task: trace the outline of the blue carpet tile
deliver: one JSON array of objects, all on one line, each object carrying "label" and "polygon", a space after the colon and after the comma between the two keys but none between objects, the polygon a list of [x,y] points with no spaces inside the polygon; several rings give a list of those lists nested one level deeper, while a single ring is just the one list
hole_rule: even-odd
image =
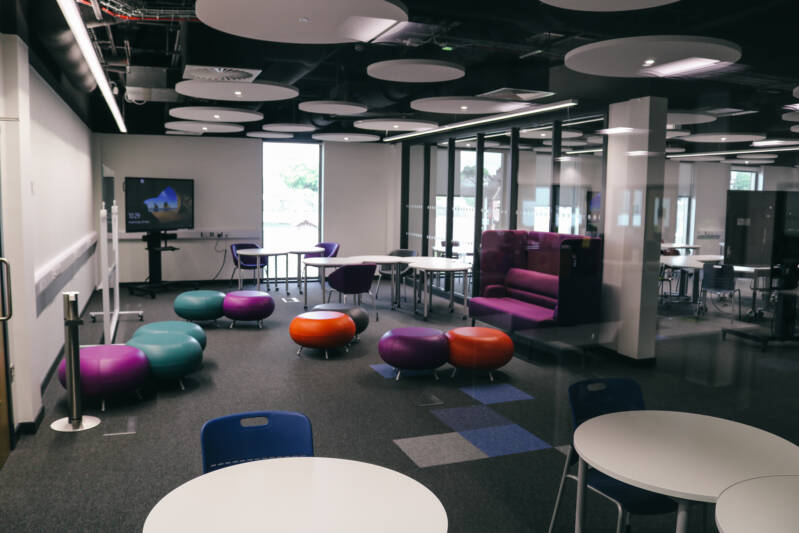
[{"label": "blue carpet tile", "polygon": [[524,400],[530,400],[534,399],[532,396],[509,384],[487,384],[464,387],[460,388],[460,390],[485,405],[499,403]]},{"label": "blue carpet tile", "polygon": [[472,406],[468,407],[447,408],[431,410],[432,414],[436,416],[439,420],[454,430],[460,432],[468,430],[484,428],[495,426],[503,426],[511,424],[511,421],[502,416],[486,406]]},{"label": "blue carpet tile", "polygon": [[467,430],[459,432],[462,436],[489,457],[494,457],[551,448],[549,444],[516,424]]}]

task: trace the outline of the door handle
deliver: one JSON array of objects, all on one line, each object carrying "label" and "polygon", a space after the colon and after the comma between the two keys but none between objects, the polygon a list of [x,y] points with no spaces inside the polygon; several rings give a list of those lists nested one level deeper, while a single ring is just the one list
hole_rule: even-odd
[{"label": "door handle", "polygon": [[4,266],[5,273],[3,287],[5,289],[3,292],[3,308],[4,315],[0,316],[0,321],[6,321],[10,319],[12,315],[11,277],[10,270],[10,263],[4,258],[0,257],[0,263]]}]

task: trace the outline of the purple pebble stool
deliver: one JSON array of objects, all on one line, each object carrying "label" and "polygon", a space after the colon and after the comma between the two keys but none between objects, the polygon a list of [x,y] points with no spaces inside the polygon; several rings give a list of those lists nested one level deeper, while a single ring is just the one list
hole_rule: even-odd
[{"label": "purple pebble stool", "polygon": [[448,340],[444,333],[438,329],[422,327],[407,327],[390,330],[381,337],[378,347],[380,356],[385,362],[398,369],[395,380],[399,380],[402,370],[433,370],[434,377],[438,379],[435,369],[446,363],[449,357],[449,347]]},{"label": "purple pebble stool", "polygon": [[254,290],[243,290],[239,291],[234,291],[226,294],[223,303],[223,312],[225,316],[233,321],[229,328],[234,328],[236,321],[257,321],[260,329],[262,326],[262,320],[272,314],[275,308],[275,303],[272,297],[267,293]]},{"label": "purple pebble stool", "polygon": [[[86,397],[100,397],[102,401],[102,410],[105,410],[105,397],[117,392],[135,389],[144,383],[149,375],[149,363],[145,354],[139,349],[131,346],[114,344],[86,347],[80,349],[80,381],[82,395]],[[58,368],[58,378],[62,386],[66,386],[66,360],[62,360]]]}]

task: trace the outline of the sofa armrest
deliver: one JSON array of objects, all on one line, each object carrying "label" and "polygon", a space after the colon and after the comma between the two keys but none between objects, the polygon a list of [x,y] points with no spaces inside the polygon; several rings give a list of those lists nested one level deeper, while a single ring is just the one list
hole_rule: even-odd
[{"label": "sofa armrest", "polygon": [[500,298],[505,296],[505,287],[502,285],[489,285],[484,288],[483,294],[484,297],[495,298]]}]

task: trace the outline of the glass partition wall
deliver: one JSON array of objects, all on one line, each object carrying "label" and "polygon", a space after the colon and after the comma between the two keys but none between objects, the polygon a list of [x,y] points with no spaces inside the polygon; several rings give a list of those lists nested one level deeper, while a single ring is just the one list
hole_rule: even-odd
[{"label": "glass partition wall", "polygon": [[[408,225],[407,233],[409,246],[421,255],[446,256],[449,248],[450,256],[472,264],[479,246],[474,237],[487,230],[513,229],[597,236],[603,232],[602,212],[605,152],[602,138],[590,134],[601,127],[602,117],[587,123],[577,139],[571,126],[564,130],[554,131],[551,124],[519,130],[514,176],[513,149],[510,130],[485,132],[484,137],[481,209],[477,209],[478,159],[476,134],[452,139],[413,145],[410,150]],[[462,298],[462,285],[458,279],[455,286],[456,297]],[[570,137],[555,142],[559,131],[563,131]],[[444,278],[436,281],[442,290],[446,285]],[[448,206],[448,193],[452,193],[450,213]],[[556,157],[552,154],[557,145],[561,145]],[[448,241],[448,224],[451,224],[451,236]],[[513,190],[517,186],[514,206]],[[476,233],[477,216],[480,230]]]}]

